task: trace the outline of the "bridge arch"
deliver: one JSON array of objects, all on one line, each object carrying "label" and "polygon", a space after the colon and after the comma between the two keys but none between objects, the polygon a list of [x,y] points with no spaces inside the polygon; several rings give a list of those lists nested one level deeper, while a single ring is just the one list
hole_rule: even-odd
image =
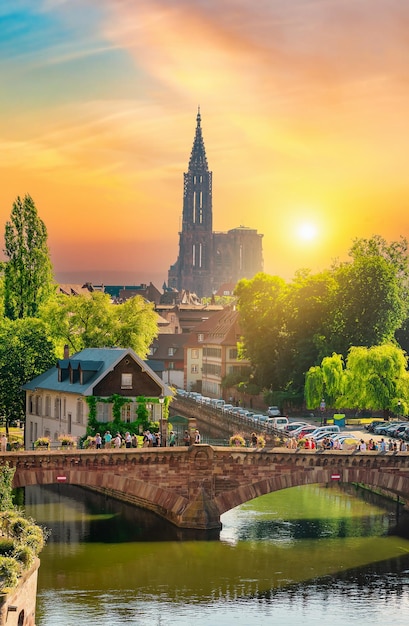
[{"label": "bridge arch", "polygon": [[332,451],[324,452],[278,449],[238,449],[201,444],[188,447],[139,449],[103,451],[63,451],[9,453],[0,455],[0,465],[6,463],[15,468],[14,486],[63,483],[78,485],[153,511],[179,527],[205,530],[221,528],[220,516],[227,511],[256,497],[289,487],[313,484],[327,484],[335,480],[347,483],[360,483],[405,500],[409,499],[409,453],[391,453]]}]

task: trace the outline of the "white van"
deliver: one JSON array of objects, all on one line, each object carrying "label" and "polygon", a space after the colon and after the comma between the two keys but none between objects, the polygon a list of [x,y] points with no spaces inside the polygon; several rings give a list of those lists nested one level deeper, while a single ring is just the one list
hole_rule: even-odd
[{"label": "white van", "polygon": [[280,416],[276,417],[269,417],[267,421],[267,423],[277,429],[283,430],[288,426],[289,422],[288,418],[284,416]]}]

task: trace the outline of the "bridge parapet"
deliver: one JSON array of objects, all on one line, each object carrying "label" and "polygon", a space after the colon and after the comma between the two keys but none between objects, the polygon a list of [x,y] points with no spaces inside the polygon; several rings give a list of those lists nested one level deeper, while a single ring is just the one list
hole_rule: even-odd
[{"label": "bridge parapet", "polygon": [[366,484],[409,500],[409,453],[393,453],[337,451],[292,450],[284,448],[263,449],[216,447],[203,444],[188,447],[106,450],[86,450],[9,452],[0,456],[0,466],[6,463],[15,468],[14,487],[41,484],[66,483],[79,485],[153,511],[181,528],[210,529],[220,528],[220,515],[230,509],[253,498],[284,488],[315,483],[330,483],[334,481]]}]

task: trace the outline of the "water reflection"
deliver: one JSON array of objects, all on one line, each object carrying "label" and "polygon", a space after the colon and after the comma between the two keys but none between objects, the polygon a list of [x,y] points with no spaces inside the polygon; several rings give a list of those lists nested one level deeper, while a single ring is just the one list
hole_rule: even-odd
[{"label": "water reflection", "polygon": [[393,513],[378,504],[353,497],[340,488],[324,489],[317,486],[290,489],[259,498],[223,515],[220,540],[196,541],[153,514],[68,485],[26,488],[25,505],[28,513],[51,530],[51,537],[41,556],[39,583],[37,626],[82,626],[91,622],[103,626],[118,626],[126,623],[144,626],[191,626],[198,621],[203,626],[239,624],[310,626],[324,618],[334,626],[349,623],[366,623],[370,601],[372,626],[384,626],[384,610],[387,597],[396,599],[394,606],[388,608],[388,623],[399,624],[408,606],[409,541],[396,536],[389,536],[390,528],[395,524]]}]

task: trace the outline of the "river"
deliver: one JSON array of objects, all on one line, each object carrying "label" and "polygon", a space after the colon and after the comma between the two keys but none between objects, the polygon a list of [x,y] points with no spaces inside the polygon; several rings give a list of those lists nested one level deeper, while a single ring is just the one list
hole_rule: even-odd
[{"label": "river", "polygon": [[25,487],[25,511],[51,532],[40,558],[36,626],[118,626],[126,623],[135,626],[265,626],[310,626],[324,623],[333,626],[354,624],[377,626],[407,625],[409,618],[409,540],[393,533],[395,525],[395,505],[389,510],[334,483],[331,487],[309,486],[292,488],[258,498],[223,515],[220,536],[204,540],[181,532],[152,514],[69,485]]}]

